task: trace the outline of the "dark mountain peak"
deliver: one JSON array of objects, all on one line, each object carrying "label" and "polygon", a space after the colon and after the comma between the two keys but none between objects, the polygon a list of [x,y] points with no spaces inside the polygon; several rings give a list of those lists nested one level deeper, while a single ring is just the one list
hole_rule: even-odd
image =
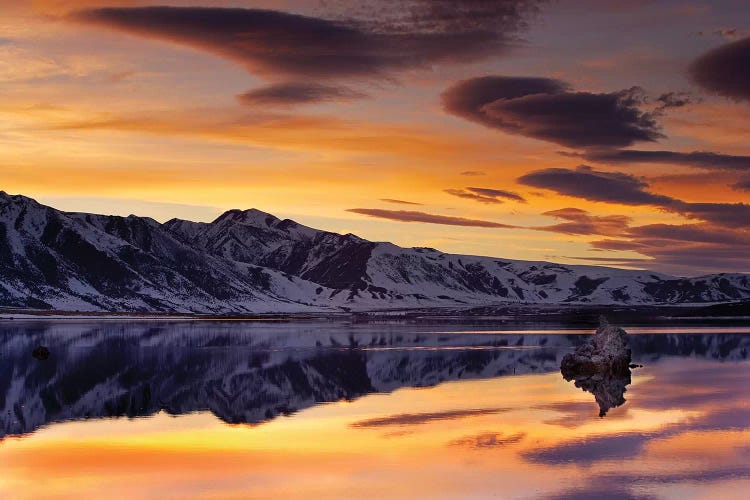
[{"label": "dark mountain peak", "polygon": [[215,224],[228,221],[260,227],[272,227],[275,223],[279,222],[279,219],[273,215],[253,208],[245,210],[233,209],[225,212],[215,220],[212,222]]},{"label": "dark mountain peak", "polygon": [[4,191],[0,190],[0,203],[6,204],[12,202],[19,202],[39,205],[39,203],[32,199],[22,195],[12,195]]}]

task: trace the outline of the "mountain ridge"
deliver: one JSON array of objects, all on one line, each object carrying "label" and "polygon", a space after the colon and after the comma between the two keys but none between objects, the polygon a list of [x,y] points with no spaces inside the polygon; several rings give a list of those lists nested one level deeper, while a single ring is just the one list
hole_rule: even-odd
[{"label": "mountain ridge", "polygon": [[750,299],[750,275],[724,273],[685,279],[655,272],[592,266],[570,265],[443,253],[431,248],[403,248],[387,242],[371,242],[355,235],[318,230],[256,209],[227,211],[211,222],[196,222],[175,218],[162,224],[151,218],[132,215],[127,217],[60,211],[24,196],[0,192],[0,306],[95,311],[188,312],[210,314],[234,313],[330,311],[442,306],[469,306],[509,303],[647,305],[662,304],[719,303]]}]

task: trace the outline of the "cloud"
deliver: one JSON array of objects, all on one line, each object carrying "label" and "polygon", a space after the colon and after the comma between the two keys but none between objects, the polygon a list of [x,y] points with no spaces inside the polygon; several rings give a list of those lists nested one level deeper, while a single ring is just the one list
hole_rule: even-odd
[{"label": "cloud", "polygon": [[388,203],[406,205],[412,205],[421,206],[424,204],[402,200],[386,198],[382,198],[379,200]]},{"label": "cloud", "polygon": [[517,228],[515,226],[489,221],[438,215],[415,211],[397,211],[377,209],[356,208],[346,210],[349,212],[400,222],[416,222],[445,225],[471,227],[494,228]]},{"label": "cloud", "polygon": [[468,187],[466,189],[472,192],[483,196],[499,198],[503,198],[518,202],[525,203],[526,201],[523,197],[518,194],[517,193],[505,190],[488,188]]},{"label": "cloud", "polygon": [[352,100],[367,97],[364,93],[342,86],[335,86],[312,83],[285,82],[255,89],[238,96],[239,101],[244,104],[251,105],[290,105]]},{"label": "cloud", "polygon": [[379,71],[390,65],[399,65],[399,58],[383,52],[367,34],[339,23],[316,18],[268,10],[191,7],[138,7],[134,8],[100,8],[81,11],[72,16],[75,20],[118,30],[145,37],[169,41],[207,51],[241,64],[253,73],[269,75],[320,77],[361,75]]},{"label": "cloud", "polygon": [[354,422],[350,425],[355,428],[371,428],[408,425],[417,425],[442,420],[454,420],[478,416],[493,415],[509,411],[505,408],[487,408],[483,409],[453,410],[448,411],[425,413],[408,413],[392,415],[384,417],[368,419]]},{"label": "cloud", "polygon": [[736,182],[738,183],[733,184],[732,187],[737,190],[748,191],[750,191],[750,177],[746,177]]},{"label": "cloud", "polygon": [[476,31],[497,32],[513,32],[527,28],[527,19],[538,12],[540,7],[547,0],[462,0],[458,3],[454,0],[375,0],[363,1],[341,0],[337,1],[325,0],[328,4],[349,18],[353,17],[368,25],[374,30],[394,33],[413,32],[440,33],[464,33]]},{"label": "cloud", "polygon": [[696,98],[685,92],[668,92],[662,94],[655,99],[659,103],[656,109],[656,112],[662,112],[668,109],[685,107],[695,102]]},{"label": "cloud", "polygon": [[545,231],[576,235],[605,235],[620,236],[628,229],[632,218],[622,215],[595,216],[584,210],[576,208],[564,208],[562,209],[545,212],[542,215],[554,217],[567,221],[562,223],[548,226],[538,227],[534,229]]},{"label": "cloud", "polygon": [[461,198],[474,200],[486,204],[501,204],[506,199],[526,204],[526,200],[521,196],[511,191],[487,188],[468,187],[464,189],[449,189],[443,190],[449,194]]},{"label": "cloud", "polygon": [[[743,229],[723,227],[708,223],[694,223],[681,225],[661,224],[653,224],[628,228],[622,235],[628,240],[608,239],[590,242],[593,249],[611,251],[635,251],[652,259],[650,265],[658,267],[666,272],[681,274],[688,274],[716,272],[740,272],[750,270],[750,257],[745,249],[750,245],[750,233]],[[640,259],[624,259],[622,263],[638,266]]]},{"label": "cloud", "polygon": [[664,207],[669,210],[683,215],[692,219],[699,219],[712,222],[724,226],[738,228],[750,228],[750,205],[742,203],[690,203],[677,201],[673,207]]},{"label": "cloud", "polygon": [[563,153],[567,156],[580,156],[588,161],[609,164],[619,164],[638,163],[659,164],[680,165],[711,170],[750,170],[750,156],[738,155],[730,155],[704,151],[681,152],[658,150],[653,151],[607,149],[590,151],[580,154]]},{"label": "cloud", "polygon": [[[80,11],[71,16],[74,20],[130,33],[139,36],[172,42],[212,53],[243,65],[251,73],[277,79],[364,77],[381,77],[392,70],[409,69],[444,62],[454,63],[471,61],[501,54],[510,46],[509,34],[523,28],[525,15],[523,6],[538,2],[512,1],[503,2],[510,10],[500,26],[479,18],[471,19],[475,11],[458,8],[453,20],[432,8],[429,3],[417,2],[434,21],[432,26],[419,24],[428,19],[415,11],[408,13],[414,18],[389,19],[382,16],[360,21],[349,19],[332,20],[270,10],[254,9],[201,7],[164,7],[99,8]],[[479,11],[485,2],[476,2]]]},{"label": "cloud", "polygon": [[504,203],[502,200],[495,197],[490,197],[477,194],[465,190],[459,189],[445,189],[444,192],[453,196],[476,201],[486,204],[500,204]]},{"label": "cloud", "polygon": [[486,173],[482,171],[464,171],[460,173],[460,175],[465,176],[482,176],[486,175]]},{"label": "cloud", "polygon": [[750,36],[721,46],[710,51],[700,57],[689,66],[689,75],[695,83],[709,92],[737,100],[750,100],[750,64]]},{"label": "cloud", "polygon": [[525,185],[554,191],[559,194],[585,199],[590,201],[612,203],[637,206],[642,205],[655,206],[665,211],[679,214],[687,218],[704,220],[722,226],[738,228],[750,228],[750,205],[742,203],[695,203],[687,202],[667,196],[652,193],[647,190],[649,186],[645,179],[624,173],[597,171],[583,164],[575,169],[557,168],[550,168],[531,172],[519,178],[518,182]]},{"label": "cloud", "polygon": [[512,99],[519,98],[529,95],[559,93],[566,91],[568,87],[564,82],[548,78],[524,77],[484,76],[461,81],[444,91],[441,97],[444,109],[457,116],[491,127],[498,127],[496,121],[491,119],[481,111],[484,106],[499,99]]},{"label": "cloud", "polygon": [[651,224],[632,228],[628,231],[628,235],[642,240],[649,240],[654,241],[659,239],[664,240],[703,243],[714,243],[730,245],[750,245],[750,234],[731,230],[713,227],[705,224],[688,224],[680,225],[658,224]]},{"label": "cloud", "polygon": [[560,194],[589,200],[628,205],[668,205],[674,202],[673,198],[650,193],[646,191],[648,184],[644,179],[623,173],[597,171],[588,166],[582,165],[573,170],[564,168],[551,168],[529,172],[516,180],[521,184],[533,187],[552,190]]},{"label": "cloud", "polygon": [[629,146],[637,142],[653,142],[663,137],[656,119],[666,107],[676,107],[677,98],[664,95],[662,104],[650,113],[639,108],[646,103],[646,94],[638,87],[607,93],[573,92],[567,83],[555,79],[528,77],[485,76],[462,81],[447,89],[442,95],[443,107],[447,112],[474,122],[509,133],[547,141],[574,148]]}]

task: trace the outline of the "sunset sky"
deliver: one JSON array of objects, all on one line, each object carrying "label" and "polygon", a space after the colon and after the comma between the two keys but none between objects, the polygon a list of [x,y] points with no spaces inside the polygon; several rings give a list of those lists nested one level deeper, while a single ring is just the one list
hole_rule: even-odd
[{"label": "sunset sky", "polygon": [[66,210],[210,221],[229,208],[255,208],[314,227],[407,246],[431,246],[449,252],[522,259],[641,268],[692,276],[710,272],[750,272],[750,6],[744,1],[465,0],[260,0],[254,1],[0,0],[0,189]]}]

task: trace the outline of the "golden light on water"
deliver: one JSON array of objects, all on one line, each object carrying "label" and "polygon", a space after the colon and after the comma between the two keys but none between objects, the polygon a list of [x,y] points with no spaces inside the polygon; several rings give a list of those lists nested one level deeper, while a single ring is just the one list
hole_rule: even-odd
[{"label": "golden light on water", "polygon": [[[207,412],[173,417],[163,412],[149,418],[92,420],[51,425],[25,438],[7,438],[0,447],[3,475],[2,487],[7,498],[111,497],[115,496],[203,498],[239,498],[244,496],[347,497],[362,495],[396,497],[482,496],[500,492],[507,498],[550,494],[575,485],[578,470],[591,478],[611,474],[649,474],[658,482],[659,474],[700,473],[704,468],[735,467],[745,462],[742,450],[750,445],[749,430],[680,431],[682,426],[718,410],[709,402],[696,408],[661,410],[639,407],[639,396],[671,369],[679,366],[665,362],[666,370],[658,366],[638,372],[626,394],[630,402],[600,420],[590,394],[575,389],[556,373],[446,383],[432,388],[402,388],[390,394],[373,394],[353,401],[324,404],[256,426],[226,424]],[[643,446],[621,452],[613,446],[611,459],[586,459],[585,444],[604,439],[629,439],[645,436]],[[539,458],[547,451],[579,444],[579,456],[571,450],[570,459]],[[582,415],[570,409],[583,406],[591,411]],[[690,396],[690,389],[671,397]],[[44,471],[44,481],[39,481],[39,471]]]}]

